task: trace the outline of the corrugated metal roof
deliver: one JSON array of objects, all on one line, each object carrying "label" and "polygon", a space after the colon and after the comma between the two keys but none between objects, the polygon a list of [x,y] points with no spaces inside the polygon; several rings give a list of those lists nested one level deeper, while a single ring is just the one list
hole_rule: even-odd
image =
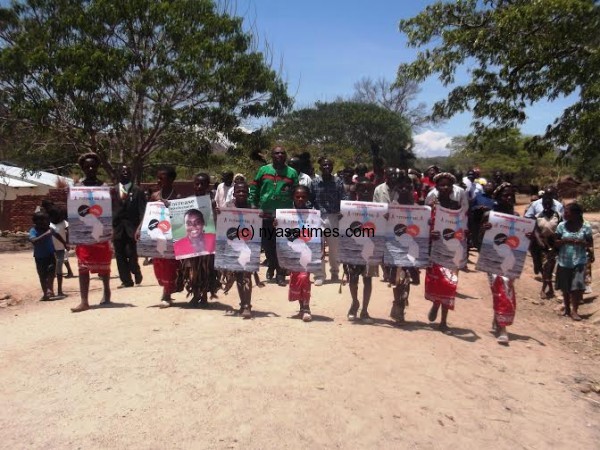
[{"label": "corrugated metal roof", "polygon": [[37,185],[20,180],[19,179],[11,178],[7,176],[2,176],[0,173],[0,185],[2,185],[14,188],[35,188],[38,186]]},{"label": "corrugated metal roof", "polygon": [[32,174],[29,172],[23,173],[23,169],[19,167],[0,164],[0,184],[6,184],[5,179],[12,179],[34,185],[42,185],[56,187],[59,178],[64,179],[69,185],[73,185],[73,180],[69,178],[60,176],[47,172],[42,171]]}]

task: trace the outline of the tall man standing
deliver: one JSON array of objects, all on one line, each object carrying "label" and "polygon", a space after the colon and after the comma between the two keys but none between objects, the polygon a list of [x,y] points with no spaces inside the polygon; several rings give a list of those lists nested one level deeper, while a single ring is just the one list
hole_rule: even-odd
[{"label": "tall man standing", "polygon": [[276,243],[273,223],[276,209],[287,209],[293,207],[292,195],[293,187],[298,184],[298,172],[286,164],[287,155],[285,150],[278,146],[271,151],[272,163],[262,166],[258,171],[250,185],[249,203],[254,207],[260,208],[263,213],[262,244],[266,255],[268,266],[267,279],[271,280],[276,272],[276,280],[279,285],[285,285],[285,272],[279,267],[276,250]]},{"label": "tall man standing", "polygon": [[[314,208],[321,211],[321,217],[324,229],[330,229],[330,233],[324,233],[324,239],[328,246],[331,281],[335,282],[339,281],[339,263],[338,259],[339,249],[339,238],[332,235],[334,228],[336,231],[339,227],[340,201],[347,200],[346,194],[342,180],[333,174],[333,160],[326,158],[320,159],[320,166],[321,176],[317,175],[313,180],[311,186],[311,201]],[[323,273],[322,277],[315,278],[315,285],[319,286],[323,284],[325,273],[325,264],[323,261]]]},{"label": "tall man standing", "polygon": [[142,275],[138,261],[135,233],[142,220],[145,211],[146,201],[143,190],[133,184],[131,169],[126,165],[122,165],[119,170],[119,180],[113,200],[113,242],[118,270],[120,279],[122,283],[119,287],[130,287],[134,285],[133,274],[136,284],[142,283]]}]

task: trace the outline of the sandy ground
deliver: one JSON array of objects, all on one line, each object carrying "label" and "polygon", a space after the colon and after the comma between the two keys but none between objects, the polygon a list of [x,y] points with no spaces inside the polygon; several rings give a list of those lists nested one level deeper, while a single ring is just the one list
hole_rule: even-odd
[{"label": "sandy ground", "polygon": [[[586,319],[579,324],[556,314],[557,302],[537,299],[539,284],[528,269],[517,285],[519,308],[509,347],[499,346],[491,332],[491,297],[485,275],[474,271],[460,273],[458,305],[448,320],[454,334],[445,335],[428,324],[426,317],[430,303],[423,299],[423,286],[413,287],[405,326],[397,329],[388,319],[393,294],[387,284],[375,279],[371,313],[377,322],[373,325],[350,323],[344,318],[350,302],[347,285],[339,295],[337,283],[313,288],[313,322],[307,324],[293,317],[297,306],[287,302],[287,289],[271,285],[253,290],[254,320],[243,320],[226,312],[238,303],[237,294],[220,295],[209,310],[187,309],[183,294],[176,294],[176,306],[165,310],[156,308],[160,294],[151,266],[143,267],[144,281],[140,287],[113,291],[114,306],[72,315],[68,309],[78,303],[77,279],[65,280],[68,299],[37,303],[40,294],[30,252],[2,253],[0,291],[13,297],[0,303],[0,448],[449,448],[569,448],[596,449],[600,440],[600,396],[593,391],[600,382],[598,300],[590,296],[581,311]],[[100,280],[92,279],[91,303],[100,300]],[[595,268],[594,292],[600,292],[600,275]]]}]

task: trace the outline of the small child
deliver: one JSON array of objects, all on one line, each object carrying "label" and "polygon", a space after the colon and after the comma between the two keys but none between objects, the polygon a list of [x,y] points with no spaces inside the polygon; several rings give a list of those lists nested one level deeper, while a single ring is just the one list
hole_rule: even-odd
[{"label": "small child", "polygon": [[[252,272],[239,271],[241,272],[233,272],[240,300],[240,308],[239,312],[242,318],[247,319],[252,319],[252,313],[251,311],[252,307],[251,301],[252,295]],[[250,208],[251,206],[248,201],[249,193],[249,189],[248,184],[244,181],[236,182],[233,187],[233,205],[237,208]]]},{"label": "small child", "polygon": [[[220,286],[214,266],[214,254],[208,254],[182,260],[182,270],[185,289],[192,298],[189,304],[194,307],[209,308],[208,293],[211,293],[211,299],[216,297],[216,294]],[[215,204],[210,189],[210,176],[205,173],[198,173],[194,178],[194,196],[210,196],[214,210]]]},{"label": "small child", "polygon": [[[300,306],[299,315],[304,322],[308,322],[312,321],[310,306],[311,291],[310,272],[290,272],[290,278],[288,296],[289,302],[298,301]],[[294,187],[292,195],[293,204],[295,209],[309,209],[308,204],[310,193],[310,189],[306,186],[302,185],[298,185]]]},{"label": "small child", "polygon": [[[418,285],[420,282],[420,273],[418,268],[414,267],[402,267],[392,266],[390,272],[388,283],[393,287],[393,295],[394,299],[390,315],[397,325],[402,325],[405,321],[405,310],[408,305],[408,301],[411,283]],[[405,170],[394,169],[391,177],[394,195],[398,204],[403,205],[414,205],[414,187],[413,182]]]},{"label": "small child", "polygon": [[[370,324],[374,322],[368,313],[368,307],[372,291],[372,277],[378,277],[378,265],[358,265],[344,264],[344,273],[348,279],[352,302],[351,306],[347,314],[348,321],[353,321],[357,319],[358,311],[361,305],[358,299],[358,284],[360,275],[363,275],[363,299],[360,319],[363,323]],[[368,178],[359,178],[355,189],[357,201],[372,201],[373,197],[373,188],[372,184]]]},{"label": "small child", "polygon": [[[57,296],[66,297],[63,291],[63,266],[65,262],[65,254],[69,251],[68,240],[68,224],[64,217],[64,213],[59,209],[55,207],[49,211],[50,227],[53,231],[54,235],[52,238],[55,251],[56,263]],[[52,291],[52,286],[50,288]]]},{"label": "small child", "polygon": [[40,300],[47,301],[51,299],[54,295],[52,288],[55,272],[55,251],[52,238],[54,233],[50,228],[50,220],[47,212],[41,210],[33,214],[32,218],[34,225],[29,232],[29,240],[33,245],[33,252],[40,283],[43,295]]},{"label": "small child", "polygon": [[569,316],[576,321],[582,320],[578,313],[578,308],[581,302],[585,288],[585,270],[588,259],[587,248],[593,248],[592,230],[590,224],[583,219],[583,211],[580,205],[576,203],[569,203],[564,210],[564,221],[558,224],[556,231],[556,239],[555,244],[558,249],[558,267],[556,275],[556,288],[563,292],[564,308],[564,315]]}]

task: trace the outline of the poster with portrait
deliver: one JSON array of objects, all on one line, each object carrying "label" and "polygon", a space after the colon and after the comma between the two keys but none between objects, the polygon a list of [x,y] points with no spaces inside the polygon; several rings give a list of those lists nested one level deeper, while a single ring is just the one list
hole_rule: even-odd
[{"label": "poster with portrait", "polygon": [[185,259],[215,253],[216,235],[216,230],[213,215],[211,199],[209,195],[170,200],[169,203],[169,210],[171,215],[171,219],[174,247],[174,251],[176,259]]},{"label": "poster with portrait", "polygon": [[535,224],[535,220],[496,212],[490,212],[489,217],[490,229],[485,232],[483,238],[476,269],[481,271],[505,276],[514,279],[520,277],[525,263],[526,255],[531,240],[525,235],[533,231]]},{"label": "poster with portrait", "polygon": [[259,271],[261,247],[260,229],[262,225],[261,211],[256,209],[236,208],[221,208],[217,218],[215,268],[236,272],[254,272]]},{"label": "poster with portrait", "polygon": [[112,236],[112,205],[110,191],[110,187],[106,186],[95,187],[79,186],[71,186],[69,189],[69,194],[67,202],[67,207],[69,227],[69,240],[71,244],[94,244],[102,242],[110,241]]},{"label": "poster with portrait", "polygon": [[463,210],[452,210],[436,205],[435,216],[434,231],[439,232],[440,238],[432,241],[431,250],[431,262],[435,263],[448,269],[457,270],[462,268],[466,265],[468,256],[468,247],[466,234],[467,228],[467,216]]},{"label": "poster with portrait", "polygon": [[321,214],[319,210],[305,209],[277,209],[276,214],[277,226],[275,230],[278,261],[280,266],[292,272],[306,272],[318,274],[322,274],[322,239]]},{"label": "poster with portrait", "polygon": [[155,258],[175,259],[173,244],[172,229],[169,210],[162,201],[157,202],[149,202],[147,203],[140,231],[140,238],[137,244],[137,251],[139,256]]},{"label": "poster with portrait", "polygon": [[341,201],[341,217],[339,224],[339,230],[331,230],[339,232],[339,262],[356,265],[377,265],[382,263],[385,244],[385,238],[387,222],[385,216],[388,206],[387,204],[371,202],[351,201]]},{"label": "poster with portrait", "polygon": [[430,233],[429,220],[431,216],[431,208],[427,206],[389,204],[388,209],[388,216],[384,254],[384,264],[392,266],[405,267],[425,267],[429,265],[429,249]]}]

